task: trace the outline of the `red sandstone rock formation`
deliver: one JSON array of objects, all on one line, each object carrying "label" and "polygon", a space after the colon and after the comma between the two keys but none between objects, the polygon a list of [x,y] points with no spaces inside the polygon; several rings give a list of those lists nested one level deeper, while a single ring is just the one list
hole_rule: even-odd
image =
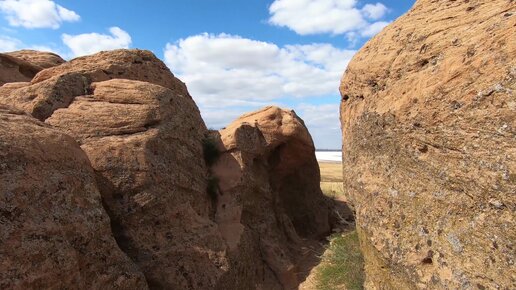
[{"label": "red sandstone rock formation", "polygon": [[353,59],[344,75],[340,89],[342,95],[341,114],[343,133],[344,185],[357,212],[357,221],[366,260],[367,289],[511,289],[516,287],[515,247],[516,175],[515,119],[516,111],[516,6],[514,1],[499,0],[487,1],[440,1],[418,0],[412,9],[365,45]]},{"label": "red sandstone rock formation", "polygon": [[6,83],[15,82],[26,82],[30,80],[42,69],[25,61],[9,55],[0,53],[0,86]]}]

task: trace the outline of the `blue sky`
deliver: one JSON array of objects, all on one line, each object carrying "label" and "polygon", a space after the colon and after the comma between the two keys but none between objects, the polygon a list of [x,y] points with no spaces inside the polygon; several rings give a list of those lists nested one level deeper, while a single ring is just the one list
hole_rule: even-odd
[{"label": "blue sky", "polygon": [[293,109],[304,119],[311,132],[317,148],[340,148],[341,138],[338,114],[340,97],[338,92],[339,80],[352,56],[367,40],[410,8],[415,0],[359,1],[355,0],[203,0],[148,1],[94,0],[82,1],[60,0],[0,0],[0,52],[28,48],[54,51],[67,59],[104,50],[119,48],[137,48],[151,50],[168,65],[173,73],[185,82],[197,103],[208,126],[214,128],[223,127],[241,114],[271,104]]}]

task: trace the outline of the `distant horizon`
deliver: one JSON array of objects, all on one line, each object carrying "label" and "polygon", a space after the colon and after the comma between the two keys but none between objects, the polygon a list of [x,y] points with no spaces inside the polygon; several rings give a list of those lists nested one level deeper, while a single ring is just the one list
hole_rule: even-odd
[{"label": "distant horizon", "polygon": [[324,152],[339,152],[343,149],[320,149],[316,148],[315,151]]}]

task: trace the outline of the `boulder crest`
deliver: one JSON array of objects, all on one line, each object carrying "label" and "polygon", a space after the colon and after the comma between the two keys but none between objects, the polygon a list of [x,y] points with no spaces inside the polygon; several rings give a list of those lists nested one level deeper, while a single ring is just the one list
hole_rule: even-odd
[{"label": "boulder crest", "polygon": [[105,51],[95,54],[76,58],[64,64],[41,71],[33,78],[32,83],[38,83],[59,75],[70,73],[79,73],[87,77],[90,83],[104,81],[112,79],[122,79],[137,80],[151,83],[163,86],[187,97],[190,97],[184,84],[173,75],[164,63],[160,60],[151,52],[147,50],[129,49],[118,49],[120,50]]},{"label": "boulder crest", "polygon": [[343,77],[340,88],[342,97],[341,114],[343,141],[344,186],[357,212],[357,221],[366,262],[366,289],[508,289],[516,285],[516,269],[514,265],[516,192],[515,178],[516,164],[515,132],[516,48],[516,22],[514,1],[499,0],[487,1],[441,1],[419,0],[409,12],[390,25],[370,41],[355,55]]},{"label": "boulder crest", "polygon": [[[218,145],[222,153],[218,160],[211,168],[218,183],[217,207],[215,219],[225,240],[233,251],[240,266],[230,268],[229,277],[244,277],[227,285],[240,285],[236,288],[225,287],[220,289],[250,289],[259,285],[257,289],[295,289],[303,277],[297,276],[301,273],[299,262],[303,255],[300,249],[307,245],[306,240],[316,240],[330,233],[331,210],[320,189],[320,175],[312,139],[302,120],[294,112],[275,107],[266,107],[258,111],[243,115],[226,127],[215,134],[215,140],[220,140]],[[245,247],[253,249],[255,257],[251,260],[244,258],[250,252]],[[272,273],[264,272],[260,269],[269,269]]]}]

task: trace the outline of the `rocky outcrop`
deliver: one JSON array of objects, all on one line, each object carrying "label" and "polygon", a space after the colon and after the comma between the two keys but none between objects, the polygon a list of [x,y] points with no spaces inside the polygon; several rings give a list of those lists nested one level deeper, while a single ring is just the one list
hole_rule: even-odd
[{"label": "rocky outcrop", "polygon": [[59,65],[65,62],[62,58],[55,54],[48,52],[42,52],[30,50],[22,50],[6,53],[0,53],[0,86],[6,83],[17,82],[28,82],[39,72],[44,69]]},{"label": "rocky outcrop", "polygon": [[49,52],[44,52],[32,50],[20,50],[18,51],[10,52],[6,54],[25,61],[40,68],[39,70],[57,66],[66,62],[59,55]]},{"label": "rocky outcrop", "polygon": [[60,108],[66,108],[73,101],[75,97],[88,94],[89,84],[87,77],[78,73],[67,73],[69,74],[59,75],[33,85],[27,82],[11,83],[6,84],[0,88],[0,104],[6,105],[20,109],[30,114],[34,117],[42,121],[51,116],[54,111]]},{"label": "rocky outcrop", "polygon": [[286,111],[276,107],[267,107],[261,110],[244,115],[219,132],[221,143],[217,144],[223,153],[212,167],[214,178],[218,183],[216,195],[217,205],[215,219],[228,246],[234,262],[228,274],[233,280],[231,285],[238,285],[238,288],[223,287],[220,289],[252,289],[256,288],[261,289],[295,289],[299,283],[299,260],[304,255],[300,251],[307,239],[314,239],[322,237],[330,231],[330,214],[329,207],[320,190],[320,175],[312,139],[302,120],[292,111]]},{"label": "rocky outcrop", "polygon": [[6,83],[15,82],[28,82],[42,69],[39,67],[31,64],[21,59],[5,54],[0,53],[0,87]]},{"label": "rocky outcrop", "polygon": [[207,131],[198,109],[182,83],[173,76],[163,63],[148,51],[134,50],[116,50],[76,59],[57,67],[44,70],[29,83],[10,83],[0,88],[0,103],[25,111],[78,141],[91,163],[102,198],[103,205],[111,217],[111,228],[119,246],[142,270],[150,287],[161,289],[212,289],[219,278],[227,269],[227,259],[225,255],[225,245],[217,226],[210,218],[212,202],[206,192],[206,171],[202,150],[202,141]]},{"label": "rocky outcrop", "polygon": [[348,197],[355,207],[366,263],[367,289],[512,289],[516,287],[515,247],[516,235],[515,227],[516,193],[515,131],[516,43],[516,7],[513,1],[441,1],[419,0],[410,11],[366,44],[352,60],[343,78],[340,89],[342,95],[341,114],[343,137],[344,182]]},{"label": "rocky outcrop", "polygon": [[143,270],[151,287],[170,289],[211,289],[227,267],[224,242],[215,224],[209,218],[211,202],[206,192],[206,169],[203,158],[202,141],[207,130],[194,103],[187,96],[179,95],[164,87],[145,82],[130,80],[115,79],[92,84],[90,95],[75,98],[72,104],[66,108],[55,111],[45,122],[74,137],[88,156],[96,173],[104,203],[112,221],[112,228],[120,246]]},{"label": "rocky outcrop", "polygon": [[[83,288],[178,289],[293,289],[299,284],[299,262],[309,245],[330,231],[330,213],[319,187],[319,171],[311,138],[301,119],[291,112],[271,107],[243,116],[219,133],[210,135],[195,104],[184,85],[151,52],[138,50],[116,50],[79,58],[44,70],[25,82],[8,83],[0,87],[0,105],[15,108],[26,122],[36,125],[23,131],[14,128],[14,117],[2,117],[9,128],[4,130],[5,142],[15,142],[29,154],[40,131],[49,132],[32,156],[18,164],[33,164],[27,177],[13,174],[15,165],[6,164],[4,181],[13,180],[16,187],[40,190],[53,198],[50,206],[40,206],[41,193],[28,193],[26,209],[36,221],[25,219],[9,228],[17,228],[16,236],[3,235],[18,244],[32,232],[23,229],[32,223],[50,228],[43,232],[41,246],[51,258],[54,254],[65,260],[25,269],[19,275],[14,262],[0,265],[9,265],[0,280],[6,287],[66,288],[70,280]],[[0,253],[8,261],[23,261],[21,253],[39,256],[43,250],[21,247],[19,253]],[[45,274],[45,266],[55,269],[42,284],[23,284]],[[6,218],[9,222],[18,206],[11,200],[5,200]],[[70,231],[70,242],[50,233]],[[8,141],[6,132],[15,132],[18,137]],[[69,258],[73,248],[78,251],[77,257]],[[106,226],[108,221],[105,213],[109,214],[111,230]],[[50,213],[64,211],[56,218]],[[122,278],[118,277],[119,270],[125,273]],[[83,261],[82,254],[92,259]],[[99,246],[97,239],[105,241]]]},{"label": "rocky outcrop", "polygon": [[93,171],[88,158],[72,138],[20,112],[0,107],[0,289],[147,289],[144,276],[135,265],[118,247],[110,231],[109,219],[102,206]]}]

